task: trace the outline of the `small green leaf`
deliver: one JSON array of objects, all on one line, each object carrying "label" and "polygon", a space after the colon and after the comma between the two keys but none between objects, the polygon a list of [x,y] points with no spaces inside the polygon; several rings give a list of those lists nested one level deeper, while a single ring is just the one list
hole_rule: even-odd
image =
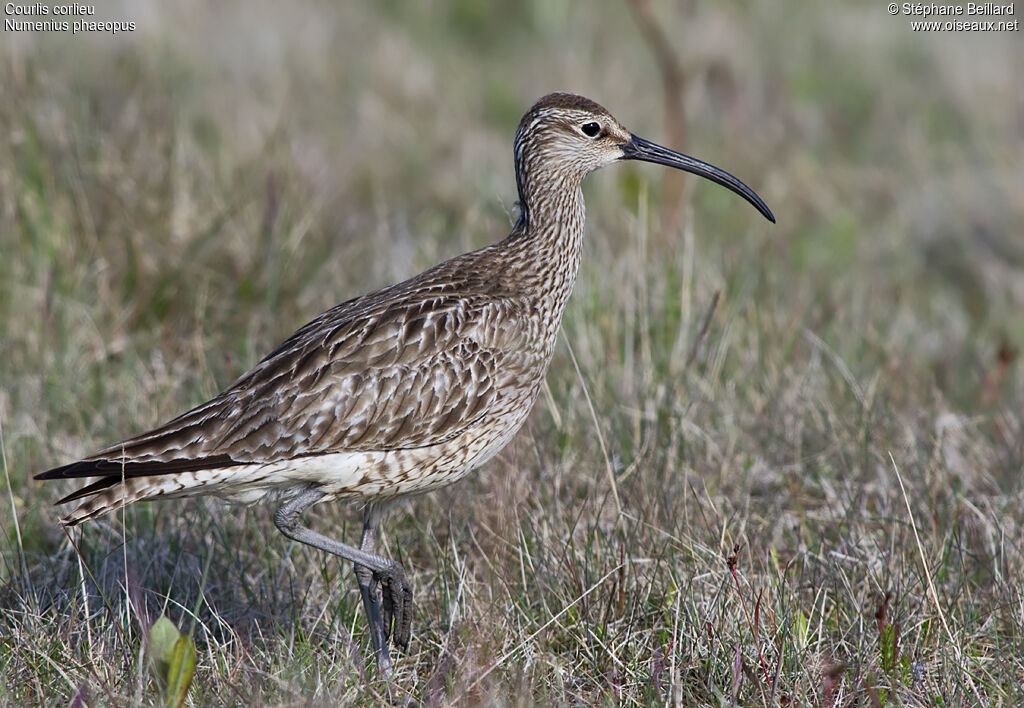
[{"label": "small green leaf", "polygon": [[[159,663],[168,664],[176,642],[180,636],[180,632],[171,621],[162,615],[153,625],[149,634],[149,654],[151,661]],[[159,673],[166,674],[162,669]]]},{"label": "small green leaf", "polygon": [[152,670],[163,692],[164,704],[170,708],[180,708],[185,702],[195,671],[197,653],[194,642],[190,636],[182,634],[168,618],[161,616],[152,626],[149,636],[149,653]]},{"label": "small green leaf", "polygon": [[181,635],[175,643],[168,669],[167,680],[167,690],[165,696],[165,704],[170,708],[180,708],[185,702],[195,671],[197,652],[194,643],[189,635]]}]

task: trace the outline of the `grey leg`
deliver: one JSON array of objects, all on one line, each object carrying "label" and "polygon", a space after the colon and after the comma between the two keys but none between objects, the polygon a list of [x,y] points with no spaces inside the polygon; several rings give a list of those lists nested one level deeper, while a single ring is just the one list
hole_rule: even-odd
[{"label": "grey leg", "polygon": [[[387,648],[387,636],[390,626],[385,624],[381,615],[380,596],[378,592],[378,580],[375,574],[368,566],[355,562],[354,568],[361,594],[364,609],[367,616],[372,641],[379,665],[390,674],[392,667]],[[370,520],[369,506],[364,515],[363,529],[359,551],[374,556],[375,536],[378,519]]]},{"label": "grey leg", "polygon": [[[386,643],[393,620],[395,628],[394,644],[407,649],[411,625],[411,593],[404,577],[404,570],[399,563],[376,555],[373,551],[376,531],[380,516],[372,505],[364,516],[364,528],[361,548],[356,548],[325,536],[299,523],[301,514],[325,495],[312,485],[278,509],[274,517],[277,528],[288,538],[317,548],[354,563],[378,665],[383,672],[390,675],[393,669]],[[384,590],[384,615],[382,619],[376,586],[379,582]]]}]

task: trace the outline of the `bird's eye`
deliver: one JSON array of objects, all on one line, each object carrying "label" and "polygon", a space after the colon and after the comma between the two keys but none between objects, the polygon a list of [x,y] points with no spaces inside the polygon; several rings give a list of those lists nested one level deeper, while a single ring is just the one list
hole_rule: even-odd
[{"label": "bird's eye", "polygon": [[598,136],[601,132],[601,128],[599,124],[595,122],[589,122],[582,125],[579,129],[587,136],[593,138]]}]

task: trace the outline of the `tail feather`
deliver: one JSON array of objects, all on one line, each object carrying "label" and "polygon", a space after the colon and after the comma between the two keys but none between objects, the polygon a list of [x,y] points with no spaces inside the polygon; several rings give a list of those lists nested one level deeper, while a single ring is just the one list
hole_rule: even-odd
[{"label": "tail feather", "polygon": [[183,472],[173,476],[158,476],[122,479],[118,477],[101,479],[77,491],[62,501],[71,501],[93,495],[61,519],[62,524],[72,526],[117,510],[129,504],[146,499],[180,497],[197,493],[201,490],[219,489],[225,479],[233,475],[237,468]]},{"label": "tail feather", "polygon": [[62,523],[72,526],[118,509],[127,504],[150,497],[179,492],[198,483],[200,479],[215,477],[239,464],[227,455],[223,454],[199,459],[174,459],[165,461],[149,460],[141,462],[104,459],[87,459],[52,469],[34,476],[38,480],[100,478],[62,498],[55,505],[92,497],[63,518]]},{"label": "tail feather", "polygon": [[122,480],[118,477],[105,477],[77,490],[55,502],[55,505],[59,505],[97,494],[105,489],[114,485]]},{"label": "tail feather", "polygon": [[234,460],[228,454],[218,454],[194,459],[189,458],[133,460],[124,460],[105,458],[83,460],[46,471],[35,475],[34,479],[41,480],[98,477],[106,477],[115,479],[164,475],[200,470],[222,468],[243,464]]},{"label": "tail feather", "polygon": [[62,518],[61,522],[66,526],[74,526],[85,521],[99,517],[119,509],[128,504],[161,493],[160,486],[144,478],[122,480],[118,478],[104,478],[62,499],[59,503],[76,500],[90,495],[94,495]]}]

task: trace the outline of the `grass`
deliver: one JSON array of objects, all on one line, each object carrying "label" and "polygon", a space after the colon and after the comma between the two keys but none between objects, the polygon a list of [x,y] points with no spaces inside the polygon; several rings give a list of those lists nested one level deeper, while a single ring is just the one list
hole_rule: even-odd
[{"label": "grass", "polygon": [[[912,34],[905,19],[876,8],[809,6],[785,15],[769,2],[652,6],[686,70],[685,150],[735,172],[760,192],[780,219],[772,228],[733,194],[688,180],[680,193],[667,190],[657,167],[616,166],[590,179],[587,254],[544,395],[518,439],[476,476],[410,503],[385,523],[385,549],[406,563],[417,601],[411,653],[399,660],[400,689],[422,704],[1018,705],[1024,701],[1024,378],[1017,354],[1024,345],[1020,111],[1021,44],[1009,35]],[[601,101],[637,133],[659,141],[666,133],[655,63],[625,6],[532,1],[498,17],[485,4],[460,0],[419,10],[388,2],[373,9],[269,2],[181,8],[126,4],[108,18],[136,20],[139,30],[115,38],[7,34],[0,72],[0,304],[0,448],[5,496],[0,526],[0,701],[12,705],[160,703],[144,654],[147,629],[162,612],[195,638],[199,661],[189,700],[195,705],[370,704],[381,698],[351,569],[280,537],[263,507],[246,510],[203,500],[139,505],[65,536],[50,505],[63,490],[31,481],[31,475],[161,421],[215,393],[321,309],[503,236],[513,211],[512,130],[532,99],[567,87]],[[312,513],[315,527],[354,541],[359,508],[336,505]]]}]

